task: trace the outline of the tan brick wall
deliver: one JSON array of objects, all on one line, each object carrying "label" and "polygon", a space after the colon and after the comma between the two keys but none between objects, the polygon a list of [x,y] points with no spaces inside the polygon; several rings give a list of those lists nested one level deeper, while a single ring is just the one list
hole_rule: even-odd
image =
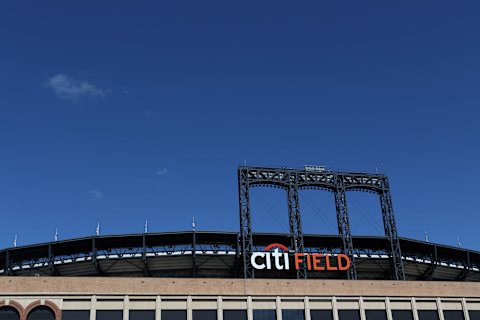
[{"label": "tan brick wall", "polygon": [[107,295],[189,295],[256,296],[371,296],[422,297],[464,297],[471,298],[480,297],[480,283],[464,282],[430,282],[408,281],[324,280],[299,280],[253,279],[249,280],[237,279],[197,279],[147,278],[68,277],[67,277],[0,277],[0,296],[82,295],[92,295],[96,294]]}]

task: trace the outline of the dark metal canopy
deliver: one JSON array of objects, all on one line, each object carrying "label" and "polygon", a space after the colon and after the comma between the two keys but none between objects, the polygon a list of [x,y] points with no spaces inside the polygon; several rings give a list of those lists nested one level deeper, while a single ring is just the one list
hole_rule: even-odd
[{"label": "dark metal canopy", "polygon": [[[104,236],[96,236],[0,250],[0,275],[9,276],[114,276],[135,277],[139,276],[164,277],[204,277],[239,278],[243,277],[240,234],[231,232],[188,232],[135,234]],[[408,239],[400,238],[406,280],[437,280],[480,281],[480,252]],[[390,262],[390,240],[386,237],[352,236],[358,279],[395,279]],[[304,252],[317,253],[343,253],[343,243],[340,235],[312,235],[304,234]],[[253,233],[254,251],[262,251],[269,243],[282,243],[293,251],[291,234]],[[257,270],[256,278],[297,278],[296,270],[267,272]],[[344,279],[348,278],[347,272],[333,272],[307,271],[307,278],[321,278]]]}]

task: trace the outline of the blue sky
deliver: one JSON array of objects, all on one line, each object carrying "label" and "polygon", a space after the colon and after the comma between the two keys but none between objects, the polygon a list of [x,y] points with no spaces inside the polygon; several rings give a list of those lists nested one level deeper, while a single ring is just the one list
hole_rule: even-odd
[{"label": "blue sky", "polygon": [[[125,1],[81,2],[17,1],[0,5],[0,247],[9,247],[18,233],[18,246],[52,240],[57,227],[61,239],[93,235],[98,220],[103,234],[142,232],[146,218],[151,232],[189,230],[194,215],[199,230],[238,230],[238,214],[236,168],[240,164],[299,167],[305,164],[323,164],[332,169],[373,172],[378,170],[389,175],[400,235],[422,240],[426,229],[432,241],[455,246],[459,236],[464,247],[480,250],[477,234],[480,211],[478,203],[480,171],[479,165],[480,43],[480,3],[473,1],[341,2],[323,1],[298,3],[277,1],[231,3],[224,1],[129,2]],[[252,192],[254,230],[284,232],[287,224],[286,200],[280,190],[259,189]],[[332,195],[324,192],[303,192],[300,199],[306,233],[335,233],[335,217]],[[379,200],[369,194],[353,193],[348,198],[354,234],[382,234]]]}]

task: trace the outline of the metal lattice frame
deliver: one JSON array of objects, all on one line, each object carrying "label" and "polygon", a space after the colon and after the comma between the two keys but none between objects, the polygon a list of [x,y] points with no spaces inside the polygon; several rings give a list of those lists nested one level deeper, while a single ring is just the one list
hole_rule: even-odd
[{"label": "metal lattice frame", "polygon": [[383,220],[384,223],[385,235],[389,238],[391,246],[392,264],[393,275],[395,280],[405,279],[403,264],[399,239],[393,210],[392,201],[389,185],[387,177],[383,176],[382,179],[382,189],[380,195],[379,193]]},{"label": "metal lattice frame", "polygon": [[[304,252],[304,245],[302,229],[300,212],[299,203],[298,180],[297,174],[294,172],[289,175],[289,184],[287,190],[287,201],[288,205],[289,221],[290,233],[292,236],[292,248],[297,252]],[[299,266],[299,268],[297,271],[297,278],[306,278],[307,276],[305,262]]]},{"label": "metal lattice frame", "polygon": [[348,279],[356,279],[356,265],[354,259],[354,255],[353,244],[349,220],[348,214],[348,210],[346,197],[346,193],[344,184],[344,180],[342,176],[338,175],[336,181],[336,187],[334,192],[335,202],[337,217],[338,231],[342,239],[343,246],[345,254],[350,258],[351,262],[351,266],[348,272]]},{"label": "metal lattice frame", "polygon": [[[354,249],[348,216],[348,212],[346,196],[346,191],[364,191],[378,194],[380,198],[385,234],[390,241],[393,278],[397,280],[405,279],[399,239],[397,232],[390,191],[387,178],[383,175],[377,174],[353,173],[326,171],[313,171],[281,168],[281,169],[270,168],[238,167],[240,216],[241,230],[240,234],[244,273],[245,278],[254,278],[254,273],[250,260],[254,247],[252,234],[249,189],[256,186],[269,187],[278,187],[286,190],[288,203],[290,231],[292,238],[292,248],[298,252],[304,252],[304,246],[298,196],[298,191],[302,189],[321,189],[334,192],[336,205],[338,228],[343,244],[343,249],[352,261],[351,268],[348,272],[348,279],[356,279],[356,267],[354,259]],[[298,278],[308,277],[304,266],[297,273]]]},{"label": "metal lattice frame", "polygon": [[251,225],[250,203],[249,188],[249,181],[248,172],[244,170],[239,170],[238,173],[239,202],[240,216],[240,222],[241,230],[240,235],[241,249],[243,261],[243,272],[245,278],[254,278],[254,271],[251,265],[251,257],[253,250],[253,237]]}]

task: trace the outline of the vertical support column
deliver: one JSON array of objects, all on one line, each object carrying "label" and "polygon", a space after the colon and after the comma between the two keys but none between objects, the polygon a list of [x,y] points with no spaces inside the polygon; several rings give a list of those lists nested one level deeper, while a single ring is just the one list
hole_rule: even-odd
[{"label": "vertical support column", "polygon": [[96,243],[96,239],[94,236],[92,239],[92,262],[97,273],[97,275],[101,276],[102,275],[102,271],[99,264],[97,260],[97,252]]},{"label": "vertical support column", "polygon": [[56,272],[54,264],[54,257],[52,249],[52,245],[50,242],[48,245],[48,265],[51,275],[56,275]]},{"label": "vertical support column", "polygon": [[360,319],[362,320],[366,320],[366,314],[364,301],[362,296],[361,298],[360,296],[359,301],[359,307]]},{"label": "vertical support column", "polygon": [[249,296],[247,298],[247,320],[254,320],[253,317],[253,303],[252,298],[253,297]]},{"label": "vertical support column", "polygon": [[127,294],[124,298],[123,307],[123,320],[129,320],[129,298]]},{"label": "vertical support column", "polygon": [[251,257],[253,250],[253,238],[251,226],[250,200],[249,187],[248,168],[238,168],[238,182],[239,200],[240,216],[241,238],[241,245],[243,264],[243,268],[244,278],[254,278],[254,271],[251,265]]},{"label": "vertical support column", "polygon": [[307,296],[305,296],[304,299],[305,318],[305,320],[311,320],[310,304],[309,297]]},{"label": "vertical support column", "polygon": [[382,190],[380,194],[380,200],[385,233],[385,234],[389,239],[391,246],[391,254],[393,274],[395,280],[404,280],[405,278],[400,243],[398,235],[397,230],[390,191],[388,180],[386,176],[382,176]]},{"label": "vertical support column", "polygon": [[336,297],[334,297],[336,296],[332,297],[332,306],[333,320],[339,320],[338,310],[337,301]]},{"label": "vertical support column", "polygon": [[142,256],[144,267],[143,266],[144,276],[147,277],[149,276],[149,272],[147,256],[146,236],[145,232],[142,236]]},{"label": "vertical support column", "polygon": [[348,212],[346,196],[346,192],[342,175],[337,174],[335,180],[336,187],[334,193],[336,209],[337,216],[338,230],[341,237],[342,238],[344,253],[350,258],[351,264],[350,268],[347,272],[348,279],[356,279],[357,277],[355,260],[354,257],[353,244],[348,216]]},{"label": "vertical support column", "polygon": [[195,228],[193,228],[192,241],[192,275],[195,279],[197,271],[196,260],[196,233]]},{"label": "vertical support column", "polygon": [[217,299],[217,320],[223,320],[223,301],[221,296],[218,296]]},{"label": "vertical support column", "polygon": [[388,296],[385,301],[387,317],[387,320],[393,320],[393,317],[391,307],[390,299]]},{"label": "vertical support column", "polygon": [[192,305],[192,298],[193,297],[189,296],[187,298],[187,320],[192,320],[193,316]]},{"label": "vertical support column", "polygon": [[437,245],[434,244],[434,253],[431,259],[431,263],[430,265],[424,273],[422,277],[422,280],[432,280],[433,276],[438,264],[439,264],[437,250]]},{"label": "vertical support column", "polygon": [[12,269],[10,255],[10,250],[7,249],[6,251],[5,260],[5,274],[6,276],[10,276],[12,273]]},{"label": "vertical support column", "polygon": [[414,320],[419,320],[418,315],[416,303],[416,301],[414,297],[412,297],[411,300],[412,309],[413,317]]},{"label": "vertical support column", "polygon": [[281,303],[281,299],[278,295],[276,298],[276,320],[282,320],[282,314]]},{"label": "vertical support column", "polygon": [[437,297],[436,302],[437,306],[437,310],[439,317],[440,320],[445,320],[444,317],[442,305],[441,300],[439,297]]},{"label": "vertical support column", "polygon": [[[297,173],[291,172],[289,178],[289,185],[287,191],[288,211],[289,215],[289,219],[290,231],[292,238],[292,249],[297,253],[304,253],[304,245],[302,229],[300,211],[299,205],[298,182],[298,178]],[[305,262],[301,264],[299,269],[297,269],[297,279],[307,278],[307,274]]]},{"label": "vertical support column", "polygon": [[464,319],[466,320],[470,320],[469,314],[468,312],[467,303],[465,298],[462,298],[461,305],[462,303],[462,308],[464,316]]},{"label": "vertical support column", "polygon": [[96,320],[96,304],[97,298],[96,300],[96,295],[93,295],[91,299],[90,314],[90,320]]},{"label": "vertical support column", "polygon": [[155,320],[161,320],[161,297],[157,295],[156,300],[155,316]]}]

